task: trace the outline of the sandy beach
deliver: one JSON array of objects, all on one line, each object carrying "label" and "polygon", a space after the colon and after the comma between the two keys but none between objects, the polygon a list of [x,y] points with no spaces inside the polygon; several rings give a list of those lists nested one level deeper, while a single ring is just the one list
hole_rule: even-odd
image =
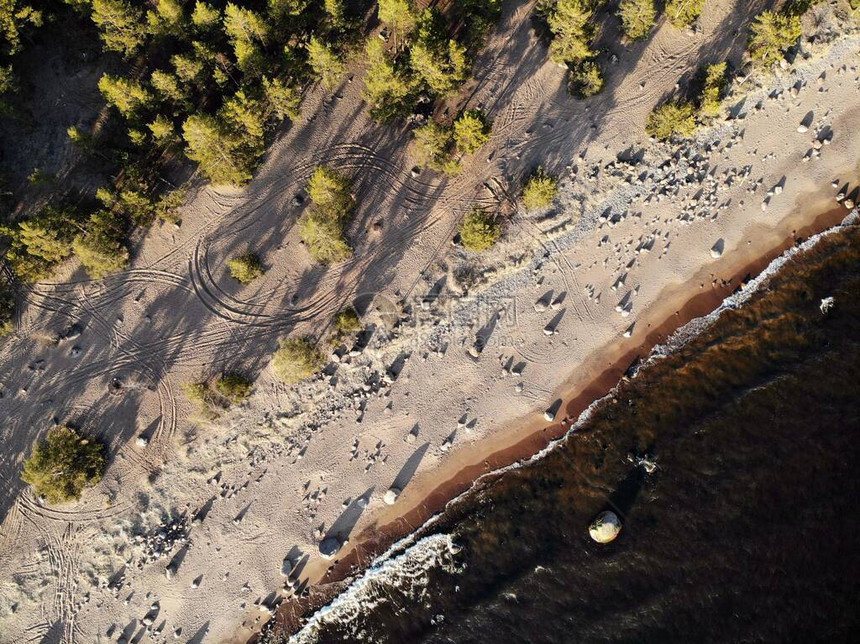
[{"label": "sandy beach", "polygon": [[[710,0],[697,32],[679,31],[663,23],[648,41],[615,49],[605,92],[584,102],[568,97],[563,71],[549,61],[530,20],[533,3],[506,2],[502,20],[479,59],[463,106],[481,106],[493,120],[492,138],[458,177],[411,173],[407,129],[382,131],[363,114],[360,69],[332,95],[318,88],[305,100],[302,119],[284,132],[245,191],[200,186],[183,213],[183,226],[162,225],[141,239],[130,270],[99,282],[87,281],[77,266],[28,290],[15,335],[0,348],[4,454],[0,458],[0,642],[70,642],[125,641],[245,642],[300,585],[338,579],[426,520],[482,474],[529,456],[563,433],[571,420],[614,385],[631,363],[689,319],[704,314],[796,240],[835,225],[849,212],[833,198],[846,185],[854,192],[860,173],[860,36],[855,29],[805,44],[790,65],[736,79],[726,101],[727,117],[682,146],[651,142],[643,130],[648,112],[701,64],[727,59],[740,66],[749,16],[764,7]],[[103,481],[72,505],[53,507],[40,504],[19,480],[20,468],[34,441],[54,423],[71,423],[107,442],[111,459]],[[301,209],[293,201],[321,162],[352,175],[359,209],[348,232],[356,258],[327,270],[313,264],[293,225]],[[351,303],[363,314],[364,333],[345,344],[327,346],[328,364],[321,375],[296,387],[276,381],[267,363],[280,337],[325,334],[334,312]],[[180,384],[238,368],[257,378],[251,399],[210,424],[195,423]],[[460,217],[475,203],[513,213],[502,242],[480,258],[450,244]],[[522,181],[538,164],[561,177],[561,193],[548,211],[526,214],[514,202]],[[249,249],[259,254],[268,272],[258,282],[242,288],[228,276],[226,260]],[[319,546],[328,539],[343,545],[332,559],[323,559]],[[73,339],[50,342],[74,324],[80,331]],[[341,584],[310,592],[317,603]],[[393,487],[401,492],[391,506],[384,499]]]}]

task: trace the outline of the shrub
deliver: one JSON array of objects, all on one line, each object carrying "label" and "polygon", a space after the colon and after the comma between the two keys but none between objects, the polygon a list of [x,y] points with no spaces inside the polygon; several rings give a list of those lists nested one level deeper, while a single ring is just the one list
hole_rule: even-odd
[{"label": "shrub", "polygon": [[229,401],[229,404],[236,404],[247,398],[251,394],[253,381],[242,375],[235,373],[224,373],[215,384],[217,392]]},{"label": "shrub", "polygon": [[489,140],[491,127],[484,114],[479,110],[469,110],[464,112],[454,121],[453,128],[453,138],[458,151],[468,154],[476,151]]},{"label": "shrub", "polygon": [[498,239],[501,235],[501,226],[496,222],[494,217],[478,207],[474,207],[464,218],[459,229],[461,242],[466,249],[472,251],[482,251],[490,248]]},{"label": "shrub", "polygon": [[626,36],[632,40],[638,40],[646,38],[651,31],[655,23],[657,12],[654,0],[622,0],[619,7],[618,15],[621,20],[623,30]]},{"label": "shrub", "polygon": [[293,384],[310,377],[324,366],[324,359],[322,355],[309,338],[288,338],[281,341],[280,347],[273,356],[272,367],[276,376],[286,383]]},{"label": "shrub", "polygon": [[334,315],[333,322],[336,331],[339,336],[351,334],[357,331],[361,328],[361,322],[358,314],[353,307],[349,307],[338,312]]},{"label": "shrub", "polygon": [[206,382],[193,382],[191,383],[183,383],[182,388],[187,398],[197,408],[197,415],[200,420],[209,421],[214,421],[219,417],[221,412],[229,406],[225,399],[212,390]]},{"label": "shrub", "polygon": [[602,72],[600,66],[594,61],[588,60],[574,65],[571,70],[568,88],[571,94],[579,98],[587,98],[597,94],[602,90],[604,83]]},{"label": "shrub", "polygon": [[24,462],[21,479],[32,486],[36,494],[45,497],[49,503],[60,503],[79,498],[84,489],[96,485],[101,479],[106,463],[104,447],[101,443],[80,436],[76,431],[61,425],[49,431],[45,439],[37,443],[29,459]]},{"label": "shrub", "polygon": [[351,194],[351,186],[348,178],[325,166],[319,166],[315,170],[308,183],[308,193],[316,209],[334,219],[343,219],[354,209],[355,202]]},{"label": "shrub", "polygon": [[705,0],[666,0],[665,11],[667,17],[671,24],[677,28],[683,28],[692,25],[697,19],[701,13]]},{"label": "shrub", "polygon": [[453,136],[451,130],[431,120],[425,125],[415,129],[413,133],[415,140],[415,157],[418,162],[433,169],[446,172],[450,174],[456,174],[460,169],[460,164],[455,160],[451,158],[451,147],[453,143]]},{"label": "shrub", "polygon": [[678,102],[664,104],[654,109],[649,115],[646,122],[646,133],[661,140],[667,140],[675,137],[688,138],[694,135],[696,130],[695,110],[692,104]]},{"label": "shrub", "polygon": [[342,225],[337,221],[327,217],[319,211],[312,210],[303,214],[298,223],[300,236],[314,259],[323,264],[332,264],[347,260],[353,255],[352,249],[344,238]]},{"label": "shrub", "polygon": [[352,250],[344,237],[345,224],[355,205],[349,180],[335,171],[324,166],[319,166],[309,180],[308,190],[313,206],[298,220],[300,235],[314,259],[324,264],[336,263],[347,259],[352,256]]},{"label": "shrub", "polygon": [[720,115],[722,105],[722,101],[727,83],[726,75],[727,65],[725,62],[710,65],[706,67],[699,111],[702,118],[706,120],[714,118]]},{"label": "shrub", "polygon": [[248,284],[264,274],[264,272],[259,257],[254,253],[249,253],[230,259],[227,263],[231,276],[243,284]]},{"label": "shrub", "polygon": [[522,197],[523,204],[527,210],[537,210],[549,207],[558,191],[558,183],[555,178],[546,174],[541,167],[528,180],[523,190]]},{"label": "shrub", "polygon": [[753,60],[765,64],[769,64],[781,59],[785,51],[793,45],[801,35],[800,17],[796,15],[784,15],[770,11],[766,11],[756,17],[751,26],[751,34],[747,52]]}]

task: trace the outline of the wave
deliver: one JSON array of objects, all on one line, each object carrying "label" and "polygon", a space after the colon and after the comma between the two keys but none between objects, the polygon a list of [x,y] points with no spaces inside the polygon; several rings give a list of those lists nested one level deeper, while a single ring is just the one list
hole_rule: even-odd
[{"label": "wave", "polygon": [[[391,600],[389,588],[393,587],[412,601],[419,601],[427,595],[430,580],[429,571],[440,567],[452,573],[455,569],[453,558],[458,549],[451,536],[444,534],[435,534],[423,538],[411,545],[412,535],[398,542],[376,560],[368,569],[331,603],[317,611],[300,631],[291,637],[289,642],[297,644],[310,644],[318,641],[318,636],[324,627],[334,624],[345,630],[353,640],[363,640],[368,636],[360,616]],[[400,554],[393,556],[398,550],[403,550]]]}]

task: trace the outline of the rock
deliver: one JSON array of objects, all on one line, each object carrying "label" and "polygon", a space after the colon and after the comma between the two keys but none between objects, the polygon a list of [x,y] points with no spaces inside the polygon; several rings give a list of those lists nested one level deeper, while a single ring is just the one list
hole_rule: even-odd
[{"label": "rock", "polygon": [[325,538],[320,544],[319,551],[322,557],[327,560],[333,558],[341,548],[343,545],[340,540],[334,537]]},{"label": "rock", "polygon": [[281,574],[282,576],[287,577],[290,575],[293,569],[293,563],[289,558],[285,557],[282,563]]},{"label": "rock", "polygon": [[544,414],[544,417],[547,422],[552,422],[554,419],[556,414],[554,413],[556,412],[551,409],[547,409]]},{"label": "rock", "polygon": [[611,511],[604,511],[596,517],[589,528],[589,535],[595,541],[602,544],[611,542],[617,537],[621,529],[621,524],[619,519],[615,513]]},{"label": "rock", "polygon": [[797,128],[797,132],[799,133],[803,133],[807,132],[809,128],[805,124],[801,123]]},{"label": "rock", "polygon": [[720,238],[713,246],[710,251],[711,257],[715,259],[720,257],[723,253],[725,244],[724,239]]},{"label": "rock", "polygon": [[823,298],[820,303],[820,310],[822,314],[827,314],[835,306],[835,301],[834,297],[830,296],[829,297]]},{"label": "rock", "polygon": [[143,448],[147,447],[149,443],[149,439],[145,436],[143,435],[139,435],[136,440],[136,446],[142,448]]},{"label": "rock", "polygon": [[390,487],[386,492],[383,498],[384,502],[388,505],[392,505],[396,502],[399,497],[401,493],[400,489],[396,487]]},{"label": "rock", "polygon": [[846,209],[850,210],[854,208],[854,201],[851,199],[845,199],[843,203]]}]

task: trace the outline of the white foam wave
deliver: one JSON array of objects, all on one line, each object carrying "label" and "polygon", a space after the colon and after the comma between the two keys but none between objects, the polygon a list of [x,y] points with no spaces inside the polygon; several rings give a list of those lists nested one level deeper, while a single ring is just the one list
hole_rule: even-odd
[{"label": "white foam wave", "polygon": [[[390,601],[390,588],[396,588],[414,601],[419,601],[426,595],[429,582],[429,570],[439,567],[454,571],[453,556],[456,550],[450,535],[435,534],[423,538],[403,550],[403,546],[411,542],[411,537],[398,542],[383,555],[377,558],[371,566],[342,593],[329,604],[316,612],[302,629],[290,638],[289,642],[297,644],[311,644],[319,641],[319,636],[326,625],[336,625],[342,629],[346,629],[351,640],[363,640],[367,637],[361,617],[373,609]],[[399,555],[390,556],[399,550],[403,551]]]}]

